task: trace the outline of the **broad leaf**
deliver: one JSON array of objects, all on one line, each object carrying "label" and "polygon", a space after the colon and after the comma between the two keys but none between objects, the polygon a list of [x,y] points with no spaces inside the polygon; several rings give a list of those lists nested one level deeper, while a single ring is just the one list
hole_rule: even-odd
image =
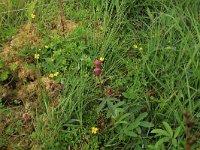
[{"label": "broad leaf", "polygon": [[117,119],[116,123],[115,124],[115,125],[125,123],[126,123],[128,122],[123,120],[128,117],[130,114],[131,113],[127,113],[125,114],[124,114],[118,118]]},{"label": "broad leaf", "polygon": [[172,138],[173,136],[173,131],[169,124],[167,122],[163,122],[163,124],[165,128],[170,135]]},{"label": "broad leaf", "polygon": [[134,121],[139,122],[145,118],[148,114],[149,113],[145,112],[141,114],[136,118],[136,120]]},{"label": "broad leaf", "polygon": [[129,130],[125,130],[125,132],[124,133],[129,136],[133,137],[137,137],[138,135],[136,133]]},{"label": "broad leaf", "polygon": [[130,130],[132,130],[136,128],[140,125],[140,122],[133,122],[132,124],[131,122],[131,126],[130,124],[127,129]]},{"label": "broad leaf", "polygon": [[172,139],[172,143],[174,147],[177,147],[177,140],[176,139]]},{"label": "broad leaf", "polygon": [[154,126],[154,124],[146,121],[142,121],[141,123],[140,121],[140,126],[148,128],[150,128]]},{"label": "broad leaf", "polygon": [[177,127],[174,135],[174,138],[178,137],[179,134],[182,128],[181,127],[180,125],[178,128]]},{"label": "broad leaf", "polygon": [[164,143],[169,141],[170,139],[170,137],[166,137],[159,139],[159,140],[155,145],[156,148],[158,148]]},{"label": "broad leaf", "polygon": [[165,136],[170,137],[170,135],[167,131],[160,129],[155,129],[150,132],[153,133],[157,134],[157,136],[161,136],[161,135]]}]

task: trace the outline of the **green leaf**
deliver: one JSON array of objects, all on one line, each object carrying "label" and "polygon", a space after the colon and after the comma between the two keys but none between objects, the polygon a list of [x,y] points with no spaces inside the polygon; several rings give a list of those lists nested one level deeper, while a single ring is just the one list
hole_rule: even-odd
[{"label": "green leaf", "polygon": [[144,119],[148,114],[146,112],[141,114],[135,119],[135,121],[127,128],[130,130],[137,128],[140,124],[141,122],[140,121]]},{"label": "green leaf", "polygon": [[0,60],[0,69],[3,68],[4,63],[2,63],[4,62]]},{"label": "green leaf", "polygon": [[106,102],[107,101],[103,99],[98,108],[97,109],[97,113],[99,113],[105,106]]},{"label": "green leaf", "polygon": [[155,129],[150,132],[153,133],[157,134],[157,136],[161,136],[161,135],[165,136],[170,137],[170,135],[167,131],[160,129]]},{"label": "green leaf", "polygon": [[[109,101],[118,101],[120,100],[114,97],[107,97],[106,100]],[[124,102],[120,102],[122,103],[117,103],[120,104],[124,104]]]},{"label": "green leaf", "polygon": [[124,133],[129,136],[133,137],[137,137],[138,135],[136,133],[129,130],[125,130],[125,132]]},{"label": "green leaf", "polygon": [[179,134],[181,130],[181,126],[178,127],[178,129],[177,127],[174,135],[174,138],[178,137]]},{"label": "green leaf", "polygon": [[[115,106],[116,107],[120,107],[124,105],[126,103],[122,101],[120,101],[116,103]],[[115,101],[119,99],[112,99],[110,100],[115,100]]]},{"label": "green leaf", "polygon": [[14,129],[12,127],[8,127],[5,132],[6,134],[11,135],[14,133]]},{"label": "green leaf", "polygon": [[155,150],[155,146],[153,145],[147,145],[148,149],[151,150]]},{"label": "green leaf", "polygon": [[113,116],[116,116],[115,109],[115,108],[112,102],[111,102],[107,100],[107,104],[109,109]]},{"label": "green leaf", "polygon": [[116,123],[115,124],[115,125],[125,123],[126,125],[127,121],[123,121],[123,119],[126,119],[129,115],[130,117],[130,113],[125,113],[127,114],[124,114],[118,118],[117,119]]},{"label": "green leaf", "polygon": [[145,121],[141,121],[143,122],[140,122],[140,126],[148,128],[150,128],[154,126],[154,124],[150,122]]},{"label": "green leaf", "polygon": [[130,124],[127,129],[130,130],[132,130],[136,128],[140,125],[140,122],[133,122],[132,124],[131,122],[131,126]]},{"label": "green leaf", "polygon": [[134,121],[139,122],[145,118],[148,114],[149,113],[145,112],[141,114],[136,118],[136,120]]},{"label": "green leaf", "polygon": [[170,137],[166,137],[159,139],[159,140],[155,145],[156,148],[158,148],[164,143],[169,141],[170,139]]},{"label": "green leaf", "polygon": [[154,18],[153,14],[151,13],[149,8],[147,6],[147,13],[151,21],[153,22]]},{"label": "green leaf", "polygon": [[0,75],[0,80],[3,81],[7,79],[8,78],[8,74],[10,74],[6,71],[3,71]]},{"label": "green leaf", "polygon": [[15,69],[16,71],[17,65],[16,63],[15,63],[11,63],[9,66],[10,70],[14,71]]},{"label": "green leaf", "polygon": [[140,134],[142,133],[142,131],[140,127],[139,127],[137,128],[136,129],[137,133]]},{"label": "green leaf", "polygon": [[173,136],[173,131],[169,124],[167,122],[163,122],[163,124],[165,128],[170,135],[172,138]]},{"label": "green leaf", "polygon": [[177,147],[177,140],[176,139],[172,139],[172,143],[174,147]]}]

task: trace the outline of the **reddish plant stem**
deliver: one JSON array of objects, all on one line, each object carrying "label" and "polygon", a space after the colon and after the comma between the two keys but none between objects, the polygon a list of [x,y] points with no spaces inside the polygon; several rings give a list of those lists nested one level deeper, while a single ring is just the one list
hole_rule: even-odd
[{"label": "reddish plant stem", "polygon": [[191,132],[192,128],[196,123],[196,121],[192,119],[191,118],[191,113],[189,112],[184,112],[183,114],[185,118],[186,135],[186,150],[191,150],[192,145],[196,143],[198,137],[198,133],[197,135],[192,135]]},{"label": "reddish plant stem", "polygon": [[191,150],[191,146],[190,141],[191,137],[190,136],[190,130],[191,130],[189,126],[188,128],[187,122],[189,122],[187,116],[186,118],[186,150]]},{"label": "reddish plant stem", "polygon": [[60,15],[61,19],[60,21],[61,21],[62,30],[63,34],[65,30],[64,23],[64,15],[62,7],[63,1],[62,0],[58,0],[58,7],[60,11]]}]

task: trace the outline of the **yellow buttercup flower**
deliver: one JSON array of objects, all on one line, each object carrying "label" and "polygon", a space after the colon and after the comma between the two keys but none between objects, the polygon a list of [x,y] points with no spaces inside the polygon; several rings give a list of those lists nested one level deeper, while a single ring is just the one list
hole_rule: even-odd
[{"label": "yellow buttercup flower", "polygon": [[32,13],[31,16],[32,19],[35,19],[36,15]]},{"label": "yellow buttercup flower", "polygon": [[55,72],[54,74],[54,78],[55,77],[59,75],[59,72]]},{"label": "yellow buttercup flower", "polygon": [[138,48],[138,46],[137,45],[133,45],[133,48]]},{"label": "yellow buttercup flower", "polygon": [[45,48],[48,49],[50,47],[47,45],[45,45]]},{"label": "yellow buttercup flower", "polygon": [[101,57],[99,58],[101,62],[103,62],[105,58],[103,57]]},{"label": "yellow buttercup flower", "polygon": [[144,49],[141,47],[140,46],[139,51],[142,51]]},{"label": "yellow buttercup flower", "polygon": [[52,74],[51,72],[49,75],[50,78],[53,78],[54,76],[53,72]]},{"label": "yellow buttercup flower", "polygon": [[90,128],[92,129],[92,134],[96,134],[99,129],[95,127]]},{"label": "yellow buttercup flower", "polygon": [[40,55],[38,54],[34,54],[34,58],[37,59],[39,59]]}]

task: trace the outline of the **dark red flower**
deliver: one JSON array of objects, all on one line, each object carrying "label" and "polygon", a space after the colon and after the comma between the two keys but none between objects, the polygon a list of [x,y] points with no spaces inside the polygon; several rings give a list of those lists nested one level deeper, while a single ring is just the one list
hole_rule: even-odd
[{"label": "dark red flower", "polygon": [[99,76],[101,73],[101,69],[99,68],[95,68],[93,71],[93,72],[95,76]]},{"label": "dark red flower", "polygon": [[100,68],[101,66],[101,61],[97,59],[94,61],[95,68]]},{"label": "dark red flower", "polygon": [[107,91],[108,92],[105,94],[110,95],[113,93],[113,90],[110,88],[108,88]]}]

